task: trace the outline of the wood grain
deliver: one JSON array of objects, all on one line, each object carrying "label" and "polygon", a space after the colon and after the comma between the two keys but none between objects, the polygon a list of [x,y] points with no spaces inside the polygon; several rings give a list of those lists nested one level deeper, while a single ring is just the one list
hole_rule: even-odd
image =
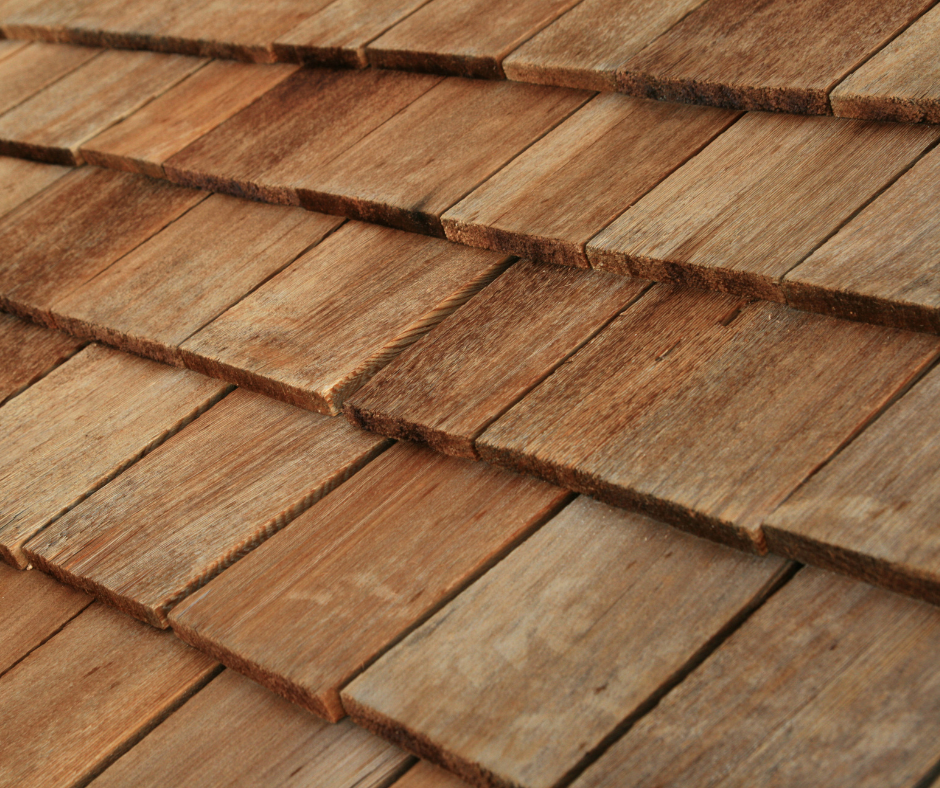
[{"label": "wood grain", "polygon": [[747,549],[764,550],[760,523],[813,471],[826,461],[926,369],[940,351],[938,338],[813,315],[766,302],[745,303],[728,295],[656,285],[536,389],[492,425],[476,442],[483,459],[539,474],[564,486],[626,507],[636,507],[688,530]]},{"label": "wood grain", "polygon": [[358,426],[392,437],[426,442],[439,452],[467,458],[479,458],[473,442],[488,426],[538,384],[644,291],[648,283],[599,272],[580,271],[523,261],[516,264],[451,317],[380,372],[345,404],[346,416]]},{"label": "wood grain", "polygon": [[183,602],[170,615],[171,624],[180,637],[304,707],[335,722],[344,715],[339,689],[409,630],[419,624],[540,525],[567,499],[567,492],[538,481],[468,461],[444,457],[424,448],[398,443],[266,543]]},{"label": "wood grain", "polygon": [[290,207],[255,203],[225,195],[213,195],[90,280],[53,303],[50,311],[55,324],[74,335],[99,339],[120,348],[169,363],[180,364],[179,345],[284,268],[342,223],[341,219]]},{"label": "wood grain", "polygon": [[588,256],[594,266],[663,281],[675,281],[783,302],[780,279],[816,249],[847,220],[903,172],[926,148],[940,138],[940,128],[821,118],[750,113],[588,243]]},{"label": "wood grain", "polygon": [[64,175],[70,172],[69,168],[42,164],[18,158],[0,156],[0,218],[42,191]]},{"label": "wood grain", "polygon": [[392,788],[467,788],[467,784],[457,776],[438,767],[426,761],[420,761],[393,784]]},{"label": "wood grain", "polygon": [[83,145],[81,149],[82,158],[90,164],[141,173],[156,177],[164,177],[163,164],[167,159],[207,133],[254,101],[296,71],[297,67],[287,64],[263,67],[230,61],[212,61],[120,123],[106,130]]},{"label": "wood grain", "polygon": [[42,0],[5,0],[0,11],[0,25],[6,38],[44,41],[60,43],[70,40],[65,33],[67,22],[96,0],[58,0],[54,4]]},{"label": "wood grain", "polygon": [[97,490],[211,405],[228,389],[222,384],[185,370],[175,369],[93,345],[53,371],[0,409],[0,476],[4,481],[0,504],[0,555],[15,566],[27,565],[21,546],[40,530]]},{"label": "wood grain", "polygon": [[95,50],[72,46],[58,46],[42,43],[31,43],[0,60],[0,113],[4,113],[25,101],[49,85],[86,63],[99,53]]},{"label": "wood grain", "polygon": [[467,244],[505,251],[538,260],[589,267],[584,244],[652,188],[709,143],[738,117],[727,110],[651,102],[607,93],[594,98],[546,136],[535,143],[440,218],[448,238]]},{"label": "wood grain", "polygon": [[451,78],[437,85],[379,128],[350,147],[322,169],[305,171],[296,181],[298,195],[304,207],[394,226],[405,230],[444,236],[439,216],[586,102],[591,95],[582,91],[511,83]]},{"label": "wood grain", "polygon": [[63,788],[86,783],[208,680],[216,665],[209,658],[179,642],[168,633],[157,632],[112,610],[94,604],[0,679],[0,700],[3,756],[0,760],[0,786]]},{"label": "wood grain", "polygon": [[733,108],[808,114],[830,114],[828,94],[843,77],[881,48],[931,6],[934,0],[900,0],[888,4],[877,0],[769,0],[757,4],[749,0],[712,0],[704,3],[624,65],[619,77],[620,89],[632,95],[675,101],[711,104]]},{"label": "wood grain", "polygon": [[637,788],[767,786],[913,786],[940,758],[935,725],[940,705],[940,682],[929,666],[940,641],[940,618],[936,609],[819,570],[805,569],[751,617],[701,666],[573,783],[578,788],[628,784]]},{"label": "wood grain", "polygon": [[0,43],[0,61],[18,52],[31,44],[27,41],[22,41],[2,40]]},{"label": "wood grain", "polygon": [[343,691],[342,698],[355,722],[402,742],[407,749],[449,768],[475,785],[549,788],[559,783],[619,726],[640,715],[714,645],[714,641],[758,606],[790,569],[783,559],[751,556],[683,534],[654,521],[581,497],[466,591],[377,662]]},{"label": "wood grain", "polygon": [[23,391],[54,368],[74,355],[85,344],[80,340],[21,320],[11,315],[0,314],[0,405]]},{"label": "wood grain", "polygon": [[181,345],[181,357],[187,366],[309,409],[336,415],[345,399],[397,355],[499,274],[509,262],[505,256],[372,225],[349,223]]}]

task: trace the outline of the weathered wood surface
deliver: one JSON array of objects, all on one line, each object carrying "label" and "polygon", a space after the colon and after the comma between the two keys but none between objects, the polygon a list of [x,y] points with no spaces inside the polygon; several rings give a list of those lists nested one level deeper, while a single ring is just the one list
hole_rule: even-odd
[{"label": "weathered wood surface", "polygon": [[142,173],[155,177],[164,177],[163,162],[231,117],[296,71],[296,66],[286,64],[262,67],[222,60],[209,63],[120,123],[104,131],[80,147],[82,158],[90,164]]},{"label": "weathered wood surface", "polygon": [[334,721],[345,715],[338,690],[388,647],[438,609],[553,514],[569,496],[564,490],[483,464],[441,456],[425,448],[398,443],[267,542],[183,602],[169,616],[179,636],[304,707]]},{"label": "weathered wood surface", "polygon": [[0,307],[52,325],[50,307],[145,241],[206,197],[205,193],[181,188],[141,176],[93,168],[83,168],[68,174],[0,221]]},{"label": "weathered wood surface", "polygon": [[0,728],[0,786],[12,788],[65,788],[86,783],[203,684],[216,667],[211,659],[181,643],[169,633],[160,633],[117,612],[94,604],[69,623],[63,630],[0,678]]},{"label": "weathered wood surface", "polygon": [[392,788],[468,788],[467,784],[457,776],[438,767],[426,761],[419,761],[393,784]]},{"label": "weathered wood surface", "polygon": [[445,322],[394,361],[345,404],[346,415],[356,425],[391,437],[425,441],[437,451],[456,456],[478,458],[473,442],[484,429],[529,392],[642,293],[649,283],[624,277],[522,261],[512,267]]},{"label": "weathered wood surface", "polygon": [[940,613],[937,609],[820,570],[804,569],[750,618],[715,653],[573,783],[576,788],[628,785],[638,788],[726,788],[757,785],[775,787],[806,785],[835,788],[848,785],[870,788],[922,786],[920,780],[940,758],[937,729],[940,712],[940,681],[933,667],[940,642]]},{"label": "weathered wood surface", "polygon": [[171,87],[205,63],[199,59],[158,53],[106,50],[0,117],[0,152],[62,164],[82,163],[79,146],[119,121]]},{"label": "weathered wood surface", "polygon": [[751,112],[589,242],[588,255],[593,265],[662,281],[669,280],[783,302],[780,279],[818,247],[858,210],[903,172],[940,134],[940,128]]},{"label": "weathered wood surface", "polygon": [[303,69],[289,77],[245,109],[168,160],[163,167],[169,178],[181,183],[268,201],[296,203],[298,198],[291,187],[300,176],[321,170],[332,160],[441,81],[440,77],[370,69],[356,72],[341,70]]},{"label": "weathered wood surface", "polygon": [[1,40],[0,43],[0,61],[15,54],[31,44],[27,41]]},{"label": "weathered wood surface", "polygon": [[54,4],[43,0],[5,0],[0,11],[0,27],[7,38],[45,41],[52,42],[64,42],[70,39],[65,33],[67,23],[76,15],[81,13],[84,8],[94,4],[97,0],[58,0]]},{"label": "weathered wood surface", "polygon": [[306,408],[336,414],[347,397],[411,343],[452,312],[502,271],[509,259],[501,255],[373,225],[349,223],[180,346],[183,362],[192,368]]},{"label": "weathered wood surface", "polygon": [[467,244],[501,250],[543,261],[588,267],[585,244],[663,179],[696,154],[735,120],[737,114],[726,110],[651,102],[610,93],[596,97],[547,135],[535,143],[441,217],[447,237]]},{"label": "weathered wood surface", "polygon": [[787,562],[775,557],[759,558],[704,541],[648,519],[581,497],[466,591],[377,662],[343,691],[342,698],[355,722],[398,741],[417,754],[441,764],[478,785],[550,788],[566,777],[620,726],[641,714],[712,647],[713,643],[749,613],[791,571]]},{"label": "weathered wood surface", "polygon": [[0,156],[0,218],[48,187],[62,176],[70,172],[69,168],[44,164],[17,158]]},{"label": "weathered wood surface", "polygon": [[534,473],[565,486],[623,506],[636,507],[686,529],[747,549],[763,549],[760,522],[815,470],[849,440],[927,368],[940,352],[940,338],[824,317],[765,302],[746,303],[728,295],[657,284],[551,376],[486,430],[475,444],[483,459]]},{"label": "weathered wood surface", "polygon": [[712,0],[703,4],[625,64],[618,77],[621,90],[634,95],[665,100],[712,104],[725,107],[809,114],[829,114],[828,92],[847,74],[882,47],[933,4],[933,0],[899,0],[887,4],[879,0],[770,0],[756,4],[750,0]]},{"label": "weathered wood surface", "polygon": [[296,180],[298,196],[305,207],[395,226],[405,230],[444,236],[440,215],[503,167],[508,162],[589,100],[590,93],[568,89],[456,78],[449,78],[437,85],[375,131],[352,146],[324,168],[305,172]]},{"label": "weathered wood surface", "polygon": [[228,389],[222,384],[189,371],[171,368],[98,346],[88,347],[0,409],[0,478],[4,479],[0,502],[0,555],[15,566],[27,565],[21,546],[33,535],[97,490],[216,401]]},{"label": "weathered wood surface", "polygon": [[44,88],[86,63],[99,53],[95,50],[72,46],[59,46],[42,43],[33,43],[21,48],[0,60],[0,113],[4,113],[33,96]]},{"label": "weathered wood surface", "polygon": [[35,566],[93,594],[126,612],[157,627],[167,627],[167,613],[175,604],[263,542],[377,455],[389,442],[355,429],[337,419],[330,419],[239,389],[123,474],[118,479],[47,527],[25,546],[24,552]]},{"label": "weathered wood surface", "polygon": [[195,785],[222,788],[251,785],[281,788],[384,788],[413,760],[402,751],[346,721],[334,726],[326,723],[233,671],[225,671],[93,782],[93,788],[190,788]]},{"label": "weathered wood surface", "polygon": [[96,338],[123,349],[170,363],[179,363],[179,345],[284,268],[342,223],[342,219],[296,208],[252,202],[225,195],[212,195],[150,239],[51,306],[52,321],[73,335]]},{"label": "weathered wood surface", "polygon": [[85,344],[80,340],[21,320],[11,315],[0,313],[0,405],[23,391],[57,366],[75,354]]}]

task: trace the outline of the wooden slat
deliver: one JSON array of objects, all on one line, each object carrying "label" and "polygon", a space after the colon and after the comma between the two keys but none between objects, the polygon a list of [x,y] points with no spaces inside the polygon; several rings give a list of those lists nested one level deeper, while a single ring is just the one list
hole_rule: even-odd
[{"label": "wooden slat", "polygon": [[769,0],[757,4],[750,0],[709,0],[625,64],[620,74],[620,89],[633,95],[730,107],[816,114],[829,114],[828,93],[840,80],[889,41],[932,5],[935,0],[899,0],[889,3],[878,0]]},{"label": "wooden slat", "polygon": [[728,295],[657,285],[484,433],[476,442],[482,458],[534,473],[618,505],[636,507],[698,533],[749,549],[763,549],[760,522],[814,470],[839,449],[930,364],[940,351],[940,338],[823,317],[766,302],[743,303]]},{"label": "wooden slat", "polygon": [[0,43],[0,61],[15,54],[31,44],[27,41],[20,41],[2,40]]},{"label": "wooden slat", "polygon": [[724,110],[652,102],[606,93],[595,98],[444,214],[441,221],[448,237],[467,244],[506,251],[539,260],[588,267],[585,244],[637,200],[705,146],[735,120],[737,114]]},{"label": "wooden slat", "polygon": [[300,203],[309,208],[442,236],[441,214],[502,168],[506,163],[554,127],[590,98],[589,93],[567,89],[455,78],[447,78],[378,129],[354,145],[321,170],[307,170],[296,181]]},{"label": "wooden slat", "polygon": [[0,222],[0,307],[52,325],[50,307],[152,236],[207,196],[203,193],[181,188],[140,176],[84,167],[65,176]]},{"label": "wooden slat", "polygon": [[229,61],[212,61],[119,124],[108,129],[82,146],[81,153],[84,160],[91,164],[142,173],[155,177],[164,177],[163,162],[244,108],[293,73],[297,67],[285,64],[261,67]]},{"label": "wooden slat", "polygon": [[0,679],[0,739],[4,755],[0,760],[0,786],[65,788],[86,783],[208,679],[215,666],[211,659],[184,645],[168,633],[158,633],[147,626],[95,604]]},{"label": "wooden slat", "polygon": [[250,387],[300,406],[336,415],[344,399],[405,348],[468,299],[503,269],[509,260],[497,253],[470,249],[444,241],[365,224],[349,223],[183,344],[180,351],[185,364],[204,373]]},{"label": "wooden slat", "polygon": [[268,201],[297,202],[297,197],[290,187],[299,176],[320,170],[338,155],[441,81],[440,77],[389,72],[372,69],[358,72],[304,69],[289,77],[245,109],[168,160],[164,167],[168,177],[178,182]]},{"label": "wooden slat", "polygon": [[659,523],[581,497],[490,572],[382,658],[343,691],[342,698],[353,720],[452,770],[477,785],[547,788],[557,784],[624,722],[640,715],[720,636],[753,609],[790,570],[783,559],[750,556],[678,532]]},{"label": "wooden slat", "polygon": [[342,223],[342,219],[286,206],[260,204],[225,195],[212,195],[146,242],[51,306],[52,320],[73,335],[96,338],[124,349],[170,363],[179,363],[179,345],[290,263]]},{"label": "wooden slat", "polygon": [[456,776],[426,761],[420,761],[393,784],[392,788],[467,788],[467,784]]},{"label": "wooden slat", "polygon": [[940,682],[933,667],[940,642],[940,610],[821,571],[806,568],[756,613],[698,669],[609,750],[574,783],[575,788],[627,785],[643,788],[726,788],[755,785],[881,788],[927,785],[919,781],[940,758],[936,724],[940,710]]},{"label": "wooden slat", "polygon": [[406,632],[429,616],[550,516],[568,497],[564,490],[478,463],[445,457],[409,444],[397,444],[270,540],[179,605],[170,615],[171,624],[182,638],[314,712],[334,721],[345,715],[338,690]]},{"label": "wooden slat", "polygon": [[341,421],[310,413],[239,389],[107,486],[42,531],[25,546],[24,553],[35,566],[93,594],[154,626],[166,628],[168,611],[184,597],[263,542],[379,453],[389,443],[374,435],[357,431]]},{"label": "wooden slat", "polygon": [[95,50],[71,46],[58,46],[41,43],[33,43],[0,60],[0,113],[6,112],[89,61],[99,53]]},{"label": "wooden slat", "polygon": [[23,159],[0,156],[0,218],[52,184],[71,170],[64,167],[42,164]]},{"label": "wooden slat", "polygon": [[473,442],[483,430],[539,383],[643,292],[648,283],[599,272],[587,272],[523,261],[515,265],[449,319],[397,359],[347,402],[345,412],[355,425],[392,437],[428,442],[437,451],[460,457],[478,458]]},{"label": "wooden slat", "polygon": [[11,315],[0,314],[0,405],[21,392],[78,351],[84,343],[67,335],[25,322]]},{"label": "wooden slat", "polygon": [[83,9],[93,4],[96,0],[58,0],[54,4],[43,0],[5,0],[0,11],[0,25],[5,36],[14,39],[37,40],[51,42],[63,42],[69,39],[65,33],[67,23],[77,14],[81,13]]},{"label": "wooden slat", "polygon": [[26,566],[22,545],[45,526],[92,493],[206,409],[226,391],[225,385],[188,371],[175,369],[92,345],[0,409],[0,476],[4,481],[0,502],[0,555],[15,566]]},{"label": "wooden slat", "polygon": [[780,280],[913,162],[940,134],[940,128],[797,116],[750,113],[588,243],[588,256],[595,266],[660,280],[670,280],[783,302]]}]

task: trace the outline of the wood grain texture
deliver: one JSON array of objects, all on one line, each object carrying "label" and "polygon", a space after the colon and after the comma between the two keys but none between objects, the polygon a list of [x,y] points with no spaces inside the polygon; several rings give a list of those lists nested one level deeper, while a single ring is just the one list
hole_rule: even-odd
[{"label": "wood grain texture", "polygon": [[636,507],[686,529],[747,549],[764,549],[760,525],[765,516],[924,371],[940,351],[938,338],[813,315],[766,302],[744,303],[728,295],[657,285],[484,433],[476,443],[483,459],[533,473],[621,506]]},{"label": "wood grain texture", "polygon": [[538,260],[589,267],[584,244],[651,189],[710,142],[738,117],[727,110],[651,102],[607,93],[594,98],[546,136],[536,142],[440,218],[448,238],[467,244],[505,251]]},{"label": "wood grain texture", "polygon": [[410,231],[444,236],[440,215],[503,167],[509,161],[558,124],[591,97],[587,92],[514,83],[449,78],[437,85],[375,131],[357,142],[324,168],[305,172],[296,181],[298,195],[304,207],[394,226]]},{"label": "wood grain texture", "polygon": [[419,761],[393,784],[392,788],[467,788],[467,784],[457,776],[438,767],[426,761]]},{"label": "wood grain texture", "polygon": [[169,363],[180,364],[179,345],[284,268],[343,222],[339,219],[293,207],[255,203],[225,195],[212,195],[146,242],[55,303],[51,307],[52,320],[70,334],[99,339],[120,348]]},{"label": "wood grain texture", "polygon": [[205,198],[206,194],[135,175],[92,168],[83,168],[70,173],[0,221],[0,246],[4,251],[0,264],[0,308],[18,313],[54,327],[50,307],[152,236]]},{"label": "wood grain texture", "polygon": [[192,368],[306,408],[336,415],[345,399],[397,355],[499,274],[509,262],[505,256],[373,225],[350,222],[180,346],[183,362]]},{"label": "wood grain texture", "polygon": [[304,707],[335,722],[344,715],[339,689],[397,640],[439,608],[541,524],[568,498],[567,492],[538,481],[468,461],[444,457],[424,448],[398,443],[267,542],[172,610],[170,622],[180,637]]},{"label": "wood grain texture", "polygon": [[74,355],[85,344],[80,340],[21,320],[11,315],[0,314],[0,405],[23,391],[54,368]]},{"label": "wood grain texture", "polygon": [[69,623],[63,630],[0,678],[0,701],[2,733],[0,748],[0,786],[63,788],[86,783],[208,680],[216,666],[211,659],[179,642],[168,633],[159,633],[118,613],[94,604]]},{"label": "wood grain texture", "polygon": [[372,69],[356,72],[321,69],[303,69],[289,77],[252,104],[168,160],[164,167],[167,176],[177,182],[267,201],[297,203],[298,199],[291,187],[300,176],[321,170],[332,160],[441,81],[440,77],[389,72]]},{"label": "wood grain texture", "polygon": [[80,146],[110,126],[120,121],[203,65],[202,60],[174,55],[106,50],[13,109],[0,116],[0,152],[60,164],[82,163]]},{"label": "wood grain texture", "polygon": [[77,14],[81,13],[84,8],[94,3],[96,0],[58,0],[54,4],[43,0],[5,0],[0,11],[0,26],[6,38],[61,43],[67,41],[69,37],[65,33],[67,23]]},{"label": "wood grain texture", "polygon": [[0,113],[4,113],[28,99],[49,85],[86,63],[99,53],[95,50],[72,46],[58,46],[42,43],[31,43],[0,60]]},{"label": "wood grain texture", "polygon": [[0,43],[0,61],[15,54],[31,44],[27,41],[1,40]]},{"label": "wood grain texture", "polygon": [[334,726],[326,723],[233,671],[225,671],[91,784],[95,788],[189,788],[196,785],[223,788],[252,785],[279,788],[384,788],[412,761],[404,752],[346,721]]},{"label": "wood grain texture", "polygon": [[663,281],[675,281],[783,302],[780,279],[817,248],[857,211],[902,173],[926,148],[940,138],[940,128],[821,118],[749,113],[588,243],[588,256],[594,266]]},{"label": "wood grain texture", "polygon": [[940,54],[937,49],[937,41],[940,36],[940,8],[934,7],[915,22],[899,36],[851,74],[834,89],[830,97],[834,114],[847,117],[913,122],[940,123]]},{"label": "wood grain texture", "polygon": [[787,302],[799,308],[820,311],[855,319],[940,334],[940,297],[936,285],[940,264],[940,221],[936,209],[940,193],[940,148],[935,148],[806,260],[787,274],[782,283]]},{"label": "wood grain texture", "polygon": [[292,65],[258,66],[229,61],[212,61],[120,123],[106,130],[82,146],[81,157],[90,164],[141,173],[156,177],[164,177],[163,162],[244,108],[296,71],[297,67]]},{"label": "wood grain texture", "polygon": [[174,369],[98,346],[88,347],[0,409],[0,476],[4,481],[0,505],[0,556],[17,567],[27,565],[21,546],[41,529],[97,490],[211,405],[227,390],[223,384],[185,370]]},{"label": "wood grain texture", "polygon": [[476,785],[548,788],[562,781],[619,726],[641,714],[727,631],[758,605],[790,569],[783,559],[751,556],[683,534],[654,521],[581,497],[460,596],[368,669],[342,692],[343,700],[355,722],[398,741],[417,754],[441,764]]},{"label": "wood grain texture", "polygon": [[442,324],[379,373],[344,405],[347,416],[355,425],[392,437],[426,442],[436,450],[456,457],[479,458],[473,442],[488,426],[538,384],[642,293],[649,283],[599,272],[580,271],[523,261],[516,264]]},{"label": "wood grain texture", "polygon": [[629,784],[637,788],[763,786],[813,785],[822,788],[850,785],[866,788],[916,785],[940,757],[935,728],[940,705],[940,683],[929,665],[940,641],[940,618],[936,609],[820,570],[804,569],[750,618],[715,653],[597,761],[573,785],[582,788]]},{"label": "wood grain texture", "polygon": [[23,159],[0,156],[0,218],[42,191],[64,175],[70,172],[69,168],[38,163]]},{"label": "wood grain texture", "polygon": [[632,95],[675,101],[711,104],[733,108],[809,114],[830,114],[828,93],[848,73],[882,47],[933,4],[933,0],[900,0],[888,4],[877,0],[769,0],[757,4],[749,0],[712,0],[703,4],[624,65],[619,76],[620,89]]}]

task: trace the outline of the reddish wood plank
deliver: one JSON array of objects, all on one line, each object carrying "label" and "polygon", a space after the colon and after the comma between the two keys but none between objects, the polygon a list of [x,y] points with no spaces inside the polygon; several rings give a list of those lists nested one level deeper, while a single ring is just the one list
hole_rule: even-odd
[{"label": "reddish wood plank", "polygon": [[11,315],[0,314],[0,405],[26,389],[54,368],[74,355],[85,344],[80,340],[21,320]]},{"label": "reddish wood plank", "polygon": [[394,783],[393,788],[467,788],[467,784],[458,777],[426,761],[420,761],[412,768]]},{"label": "reddish wood plank", "polygon": [[99,53],[95,50],[72,46],[57,46],[41,43],[32,43],[3,58],[0,62],[0,114],[20,104],[51,84],[83,65]]},{"label": "reddish wood plank", "polygon": [[49,186],[64,175],[70,172],[69,168],[38,163],[22,159],[0,156],[0,218]]},{"label": "reddish wood plank", "polygon": [[58,0],[54,4],[43,0],[5,0],[0,11],[0,26],[6,38],[58,42],[64,42],[70,39],[65,33],[67,22],[96,0]]}]

